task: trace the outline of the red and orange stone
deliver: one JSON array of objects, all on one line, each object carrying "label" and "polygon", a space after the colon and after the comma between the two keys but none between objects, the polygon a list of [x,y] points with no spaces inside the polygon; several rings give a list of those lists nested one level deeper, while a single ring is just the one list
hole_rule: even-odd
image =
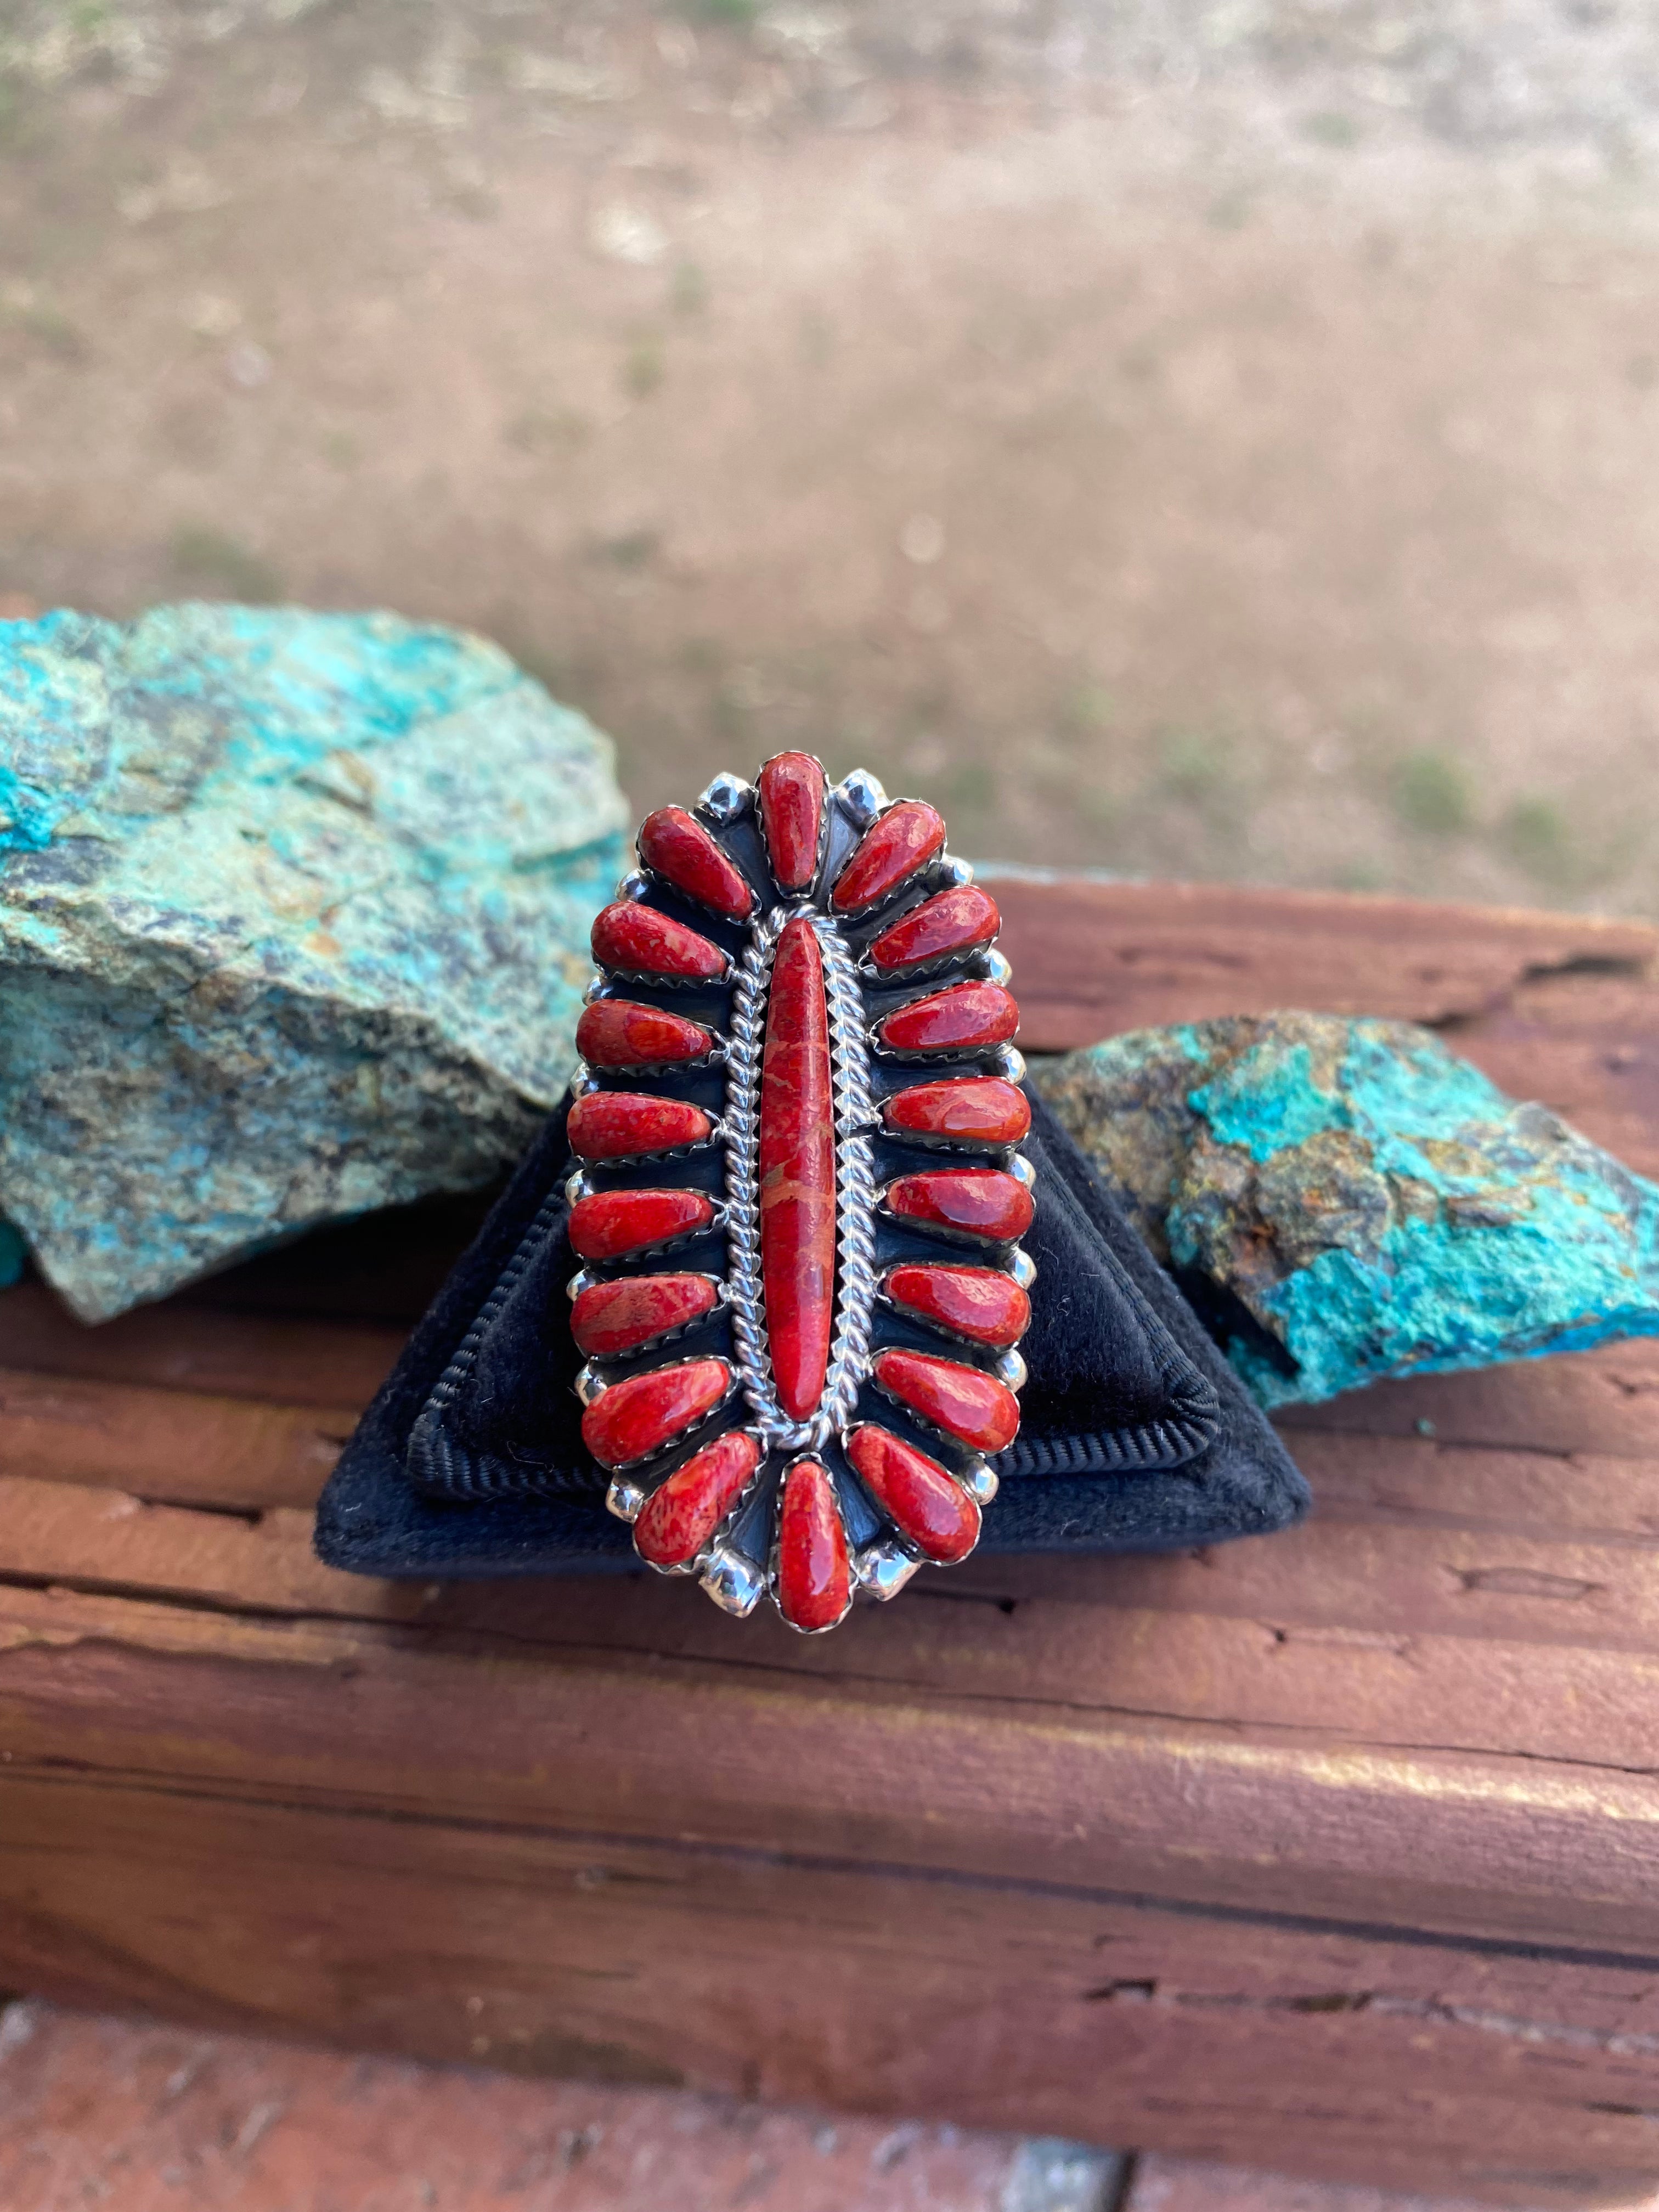
[{"label": "red and orange stone", "polygon": [[811,755],[787,751],[769,760],[759,773],[757,791],[760,817],[769,862],[777,884],[786,891],[801,891],[810,885],[816,872],[824,809],[824,775],[822,763]]},{"label": "red and orange stone", "polygon": [[892,1094],[882,1105],[884,1125],[893,1134],[918,1136],[962,1144],[1018,1145],[1030,1131],[1031,1118],[1030,1103],[1017,1085],[1000,1078],[964,1076],[933,1083],[917,1084]]},{"label": "red and orange stone", "polygon": [[707,1028],[685,1018],[640,1001],[604,998],[586,1007],[577,1024],[575,1045],[582,1058],[596,1067],[610,1069],[670,1065],[701,1060],[713,1050],[716,1039]]},{"label": "red and orange stone", "polygon": [[831,895],[831,904],[838,915],[859,913],[887,897],[944,847],[946,827],[938,811],[924,802],[903,799],[889,808],[869,830],[840,872]]},{"label": "red and orange stone", "polygon": [[856,1428],[846,1439],[847,1456],[877,1503],[902,1532],[927,1558],[939,1564],[956,1563],[971,1553],[980,1535],[981,1516],[976,1503],[939,1463],[888,1431],[871,1424]]},{"label": "red and orange stone", "polygon": [[761,1259],[769,1344],[778,1401],[791,1420],[804,1420],[817,1409],[826,1381],[835,1303],[836,1167],[830,1041],[822,951],[811,921],[799,916],[785,923],[777,944],[767,1010],[759,1117],[759,1188]]},{"label": "red and orange stone", "polygon": [[890,1270],[883,1286],[892,1303],[960,1337],[990,1348],[1003,1349],[1017,1343],[1030,1325],[1030,1310],[1026,1292],[1001,1270],[919,1263],[902,1263]]},{"label": "red and orange stone", "polygon": [[571,1332],[578,1348],[589,1358],[617,1358],[705,1316],[715,1308],[718,1292],[713,1279],[700,1273],[628,1277],[614,1281],[592,1285],[579,1294],[571,1309]]},{"label": "red and orange stone", "polygon": [[1000,928],[1000,911],[994,901],[982,890],[971,884],[950,887],[928,898],[880,933],[869,945],[869,961],[885,975],[937,961],[992,943]]},{"label": "red and orange stone", "polygon": [[709,1541],[740,1497],[762,1459],[761,1445],[750,1431],[733,1429],[691,1455],[658,1487],[639,1513],[633,1528],[635,1549],[647,1563],[664,1569],[690,1565]]},{"label": "red and orange stone", "polygon": [[597,1193],[579,1199],[570,1211],[568,1232],[573,1250],[582,1261],[605,1262],[697,1233],[711,1225],[716,1217],[715,1203],[704,1193],[689,1189],[662,1188]]},{"label": "red and orange stone", "polygon": [[989,981],[969,981],[895,1008],[880,1024],[878,1033],[883,1045],[894,1051],[917,1052],[976,1048],[1010,1042],[1018,1031],[1019,1016],[1017,1002],[1004,987]]},{"label": "red and orange stone", "polygon": [[975,1368],[906,1349],[889,1349],[878,1354],[872,1372],[878,1385],[935,1426],[978,1450],[994,1454],[1012,1443],[1019,1426],[1018,1401],[999,1379]]},{"label": "red and orange stone", "polygon": [[792,1465],[785,1477],[779,1513],[777,1554],[777,1596],[784,1617],[798,1629],[813,1633],[836,1626],[848,1611],[851,1599],[850,1567],[845,1534],[830,1477],[819,1462],[805,1459]]},{"label": "red and orange stone", "polygon": [[692,900],[732,921],[748,921],[755,908],[755,894],[741,872],[706,828],[684,809],[670,805],[647,815],[638,835],[638,851],[645,866]]},{"label": "red and orange stone", "polygon": [[900,1176],[887,1187],[884,1201],[888,1212],[896,1218],[995,1243],[1014,1242],[1030,1228],[1035,1210],[1030,1191],[1016,1177],[996,1169],[940,1170]]},{"label": "red and orange stone", "polygon": [[712,1132],[712,1120],[703,1110],[686,1102],[639,1092],[597,1091],[575,1100],[569,1110],[567,1132],[572,1150],[579,1158],[593,1163],[635,1158],[707,1141]]},{"label": "red and orange stone", "polygon": [[631,1376],[609,1388],[586,1409],[581,1424],[583,1443],[593,1459],[613,1470],[650,1458],[714,1410],[724,1398],[732,1379],[730,1367],[723,1359],[710,1358],[682,1362]]},{"label": "red and orange stone", "polygon": [[596,963],[623,972],[698,981],[716,981],[725,977],[729,965],[725,954],[705,936],[673,919],[637,902],[617,901],[602,909],[591,927],[591,947]]}]

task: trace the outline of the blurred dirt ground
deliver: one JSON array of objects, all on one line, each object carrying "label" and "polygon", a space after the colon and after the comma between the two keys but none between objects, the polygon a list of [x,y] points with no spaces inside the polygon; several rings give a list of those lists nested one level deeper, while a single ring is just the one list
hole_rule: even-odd
[{"label": "blurred dirt ground", "polygon": [[491,0],[0,0],[0,597],[125,611],[177,594],[385,605],[489,630],[612,732],[641,807],[791,742],[945,800],[959,850],[1042,862],[1659,912],[1659,18],[1636,0],[869,0],[849,5]]}]

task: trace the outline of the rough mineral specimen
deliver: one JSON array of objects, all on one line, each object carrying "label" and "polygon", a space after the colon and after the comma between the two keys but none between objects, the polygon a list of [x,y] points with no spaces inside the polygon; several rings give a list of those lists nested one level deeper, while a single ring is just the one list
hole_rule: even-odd
[{"label": "rough mineral specimen", "polygon": [[481,1182],[516,1155],[569,1074],[591,920],[622,866],[624,813],[607,740],[479,639],[390,618],[183,605],[124,625],[67,612],[0,624],[0,1207],[21,1231],[46,1274],[84,1318],[102,1318],[314,1223]]},{"label": "rough mineral specimen", "polygon": [[1475,1366],[1659,1332],[1659,1190],[1539,1105],[1516,1103],[1427,1031],[1407,1024],[1288,1012],[1133,1032],[1047,1064],[1035,1079],[1096,1164],[1127,1196],[1141,1233],[1206,1306],[1237,1367],[1263,1405],[1319,1400],[1382,1376]]}]

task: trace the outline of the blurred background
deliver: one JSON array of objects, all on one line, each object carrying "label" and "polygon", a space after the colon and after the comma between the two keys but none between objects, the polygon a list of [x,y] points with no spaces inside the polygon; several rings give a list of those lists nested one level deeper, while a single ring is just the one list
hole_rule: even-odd
[{"label": "blurred background", "polygon": [[1643,0],[0,0],[0,611],[68,602],[118,615],[179,595],[385,606],[484,629],[615,735],[635,804],[688,797],[715,769],[798,744],[945,803],[958,850],[1037,863],[1659,913],[1659,15]]}]

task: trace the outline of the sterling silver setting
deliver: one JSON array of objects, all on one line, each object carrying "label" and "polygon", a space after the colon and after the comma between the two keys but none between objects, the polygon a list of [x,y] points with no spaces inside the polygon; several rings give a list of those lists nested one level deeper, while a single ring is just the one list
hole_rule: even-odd
[{"label": "sterling silver setting", "polygon": [[[999,1311],[1023,1310],[1036,1271],[1018,1236],[920,1211],[908,1194],[917,1183],[984,1181],[1011,1191],[1029,1223],[1034,1173],[1008,1132],[962,1135],[943,1104],[933,1124],[902,1122],[894,1103],[912,1090],[957,1082],[1006,1092],[1025,1075],[1011,1029],[890,1047],[879,1032],[894,1015],[968,984],[1006,1005],[1010,964],[994,945],[995,911],[923,802],[890,800],[877,779],[861,769],[823,789],[814,852],[769,817],[768,772],[811,757],[787,754],[765,764],[757,785],[730,774],[714,777],[688,816],[661,809],[641,830],[641,864],[623,878],[607,913],[652,908],[610,942],[635,948],[642,928],[691,933],[704,944],[702,969],[666,973],[629,957],[602,961],[587,991],[589,1007],[629,1019],[657,1009],[710,1032],[694,1057],[586,1060],[573,1080],[571,1207],[696,1191],[708,1201],[706,1223],[585,1255],[568,1285],[574,1333],[604,1294],[638,1280],[708,1285],[711,1298],[692,1319],[589,1348],[574,1382],[591,1446],[610,1477],[605,1502],[659,1571],[695,1577],[714,1604],[742,1619],[769,1598],[792,1628],[821,1633],[847,1611],[800,1601],[782,1501],[793,1476],[811,1468],[820,1522],[851,1597],[890,1600],[923,1565],[963,1556],[952,1511],[973,1523],[998,1494],[992,1459],[1012,1435],[1000,1399],[975,1420],[1004,1425],[988,1442],[957,1409],[951,1377],[979,1407],[987,1391],[1018,1394],[1027,1371],[1007,1329],[994,1338],[895,1294],[894,1279],[950,1278],[1006,1285]],[[799,1419],[781,1401],[769,1333],[761,1155],[773,972],[786,927],[807,922],[821,962],[834,1150],[834,1282],[828,1358],[817,1403]],[[592,1424],[629,1395],[626,1386],[700,1363],[725,1363],[720,1395],[635,1456]],[[660,1098],[703,1118],[683,1142],[583,1155],[577,1121],[618,1092],[631,1109]],[[917,817],[931,817],[938,840],[866,903],[837,908],[836,884],[879,836],[896,848]],[[751,894],[743,920],[722,913],[706,875],[645,856],[653,824],[672,814],[681,845],[703,836]],[[975,907],[978,933],[903,960],[884,953],[878,939],[933,900]],[[848,1455],[872,1429],[921,1466],[925,1511],[884,1465],[880,1480]],[[705,1530],[696,1517],[704,1462],[730,1441],[732,1455],[720,1511]],[[905,1370],[878,1366],[890,1352],[946,1371],[942,1412]],[[664,1536],[679,1478],[696,1544]],[[905,829],[882,828],[896,807],[909,811]]]}]

